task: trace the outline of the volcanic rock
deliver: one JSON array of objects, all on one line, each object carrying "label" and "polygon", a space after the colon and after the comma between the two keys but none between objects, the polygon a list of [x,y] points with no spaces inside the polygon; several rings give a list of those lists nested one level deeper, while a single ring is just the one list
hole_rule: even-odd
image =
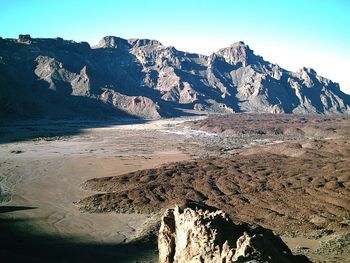
[{"label": "volcanic rock", "polygon": [[[180,51],[171,46],[164,46],[158,40],[140,39],[125,39],[113,36],[105,36],[94,48],[85,42],[78,43],[60,38],[49,39],[41,38],[32,38],[28,35],[20,35],[18,39],[0,39],[0,115],[4,118],[37,118],[44,117],[67,118],[99,116],[110,118],[125,116],[134,116],[144,118],[172,117],[186,114],[191,109],[193,113],[197,111],[218,112],[300,113],[350,113],[350,96],[341,92],[339,84],[318,75],[314,69],[303,68],[297,72],[291,72],[265,60],[260,56],[256,55],[250,47],[242,42],[235,43],[208,56]],[[130,107],[130,103],[123,104],[124,96],[144,98],[144,104],[136,103],[137,107]],[[113,94],[119,94],[123,96],[114,96],[114,102],[110,103],[101,96],[107,86]],[[157,105],[148,110],[150,103]]]},{"label": "volcanic rock", "polygon": [[101,100],[105,102],[113,105],[117,108],[125,111],[131,115],[144,118],[159,119],[160,117],[158,112],[159,106],[150,99],[146,97],[140,96],[127,96],[114,91],[109,89],[103,89],[103,93],[101,95]]},{"label": "volcanic rock", "polygon": [[188,207],[171,209],[166,210],[161,222],[158,240],[159,258],[159,263],[192,262],[279,262],[310,262],[305,256],[294,256],[284,242],[271,231],[263,228],[252,228],[247,225],[235,225],[224,211],[191,203]]}]

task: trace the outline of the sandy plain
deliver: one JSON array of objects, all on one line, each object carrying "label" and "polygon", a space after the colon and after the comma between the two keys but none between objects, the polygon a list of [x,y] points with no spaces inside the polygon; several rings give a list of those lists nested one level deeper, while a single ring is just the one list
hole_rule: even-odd
[{"label": "sandy plain", "polygon": [[[177,149],[182,136],[175,133],[166,133],[167,128],[185,120],[163,120],[131,125],[127,123],[95,128],[87,128],[83,127],[78,133],[71,123],[51,124],[38,123],[8,126],[2,129],[6,142],[0,145],[0,185],[2,204],[0,212],[1,228],[8,234],[8,238],[13,238],[14,232],[17,236],[17,240],[6,240],[4,234],[1,239],[3,254],[7,254],[10,260],[19,260],[28,253],[31,260],[54,260],[54,256],[48,255],[40,248],[40,243],[50,237],[54,239],[53,243],[61,245],[65,242],[92,244],[111,244],[122,243],[133,238],[148,216],[141,214],[118,214],[114,213],[100,214],[83,213],[76,208],[74,202],[95,192],[83,190],[80,185],[89,179],[127,173],[133,171],[156,167],[164,163],[185,160],[190,157]],[[39,245],[33,248],[39,251],[28,252],[26,241],[29,243],[32,235],[39,235]],[[111,260],[121,259],[126,252],[122,249],[117,253],[112,252]],[[89,260],[74,250],[67,258],[72,257],[76,260],[81,259]],[[56,130],[61,136],[55,136]],[[13,233],[9,231],[10,227],[14,229]]]}]

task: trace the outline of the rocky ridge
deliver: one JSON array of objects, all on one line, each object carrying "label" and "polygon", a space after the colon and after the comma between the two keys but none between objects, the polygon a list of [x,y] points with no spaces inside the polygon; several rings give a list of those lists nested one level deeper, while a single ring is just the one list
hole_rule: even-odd
[{"label": "rocky ridge", "polygon": [[2,117],[19,117],[23,118],[46,117],[66,118],[85,117],[102,117],[107,118],[124,116],[157,119],[155,118],[183,115],[190,110],[194,113],[204,111],[214,112],[303,113],[350,113],[350,96],[341,92],[338,84],[320,76],[313,69],[303,68],[296,72],[291,72],[265,60],[256,54],[243,42],[237,42],[208,56],[180,51],[171,46],[164,46],[159,41],[144,39],[124,39],[112,36],[104,37],[97,45],[92,47],[86,42],[77,43],[59,38],[54,39],[32,38],[28,35],[20,35],[18,39],[0,39],[0,97]]}]

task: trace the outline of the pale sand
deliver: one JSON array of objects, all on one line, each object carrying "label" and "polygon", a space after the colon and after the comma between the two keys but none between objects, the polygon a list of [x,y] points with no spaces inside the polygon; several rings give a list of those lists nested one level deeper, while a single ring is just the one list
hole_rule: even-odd
[{"label": "pale sand", "polygon": [[307,238],[303,237],[282,237],[282,240],[287,244],[290,249],[302,248],[306,248],[311,250],[315,250],[319,248],[321,246],[321,242],[324,242],[330,239],[330,237],[328,236],[324,236],[316,239]]},{"label": "pale sand", "polygon": [[[143,124],[116,126],[105,128],[86,129],[82,134],[73,136],[67,139],[52,141],[43,140],[12,143],[0,145],[0,173],[2,177],[1,185],[2,189],[13,193],[11,201],[1,205],[35,207],[35,209],[14,211],[1,214],[2,217],[29,220],[26,227],[32,231],[48,234],[61,237],[94,242],[118,243],[133,238],[138,229],[147,218],[146,215],[108,213],[104,214],[92,214],[80,212],[73,202],[92,194],[92,192],[80,189],[80,184],[89,179],[98,177],[113,176],[142,169],[152,168],[165,163],[189,159],[189,156],[178,151],[177,146],[182,136],[165,134],[166,127],[182,121],[183,120],[164,120]],[[12,151],[24,151],[16,154]]]}]

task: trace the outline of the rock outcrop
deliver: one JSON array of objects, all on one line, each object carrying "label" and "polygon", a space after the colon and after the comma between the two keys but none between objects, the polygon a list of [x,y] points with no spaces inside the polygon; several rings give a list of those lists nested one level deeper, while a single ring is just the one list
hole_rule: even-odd
[{"label": "rock outcrop", "polygon": [[[182,115],[190,110],[197,111],[223,112],[296,113],[350,113],[350,96],[341,92],[338,84],[320,76],[313,69],[303,68],[297,72],[291,72],[265,60],[260,56],[256,55],[250,47],[242,42],[235,43],[208,56],[183,52],[171,46],[165,46],[156,40],[142,39],[125,39],[113,36],[106,36],[94,47],[85,42],[78,43],[60,38],[51,39],[33,38],[28,35],[20,35],[18,39],[0,39],[0,116],[14,118],[54,117],[101,116],[108,118],[118,117],[122,115],[143,118],[156,118]],[[114,100],[104,100],[106,87],[114,94]],[[140,99],[142,104],[129,102],[136,98]],[[127,104],[123,102],[126,97],[131,98]]]},{"label": "rock outcrop", "polygon": [[140,96],[127,96],[110,89],[103,89],[103,93],[101,94],[100,99],[105,102],[111,104],[115,107],[128,113],[132,116],[147,118],[158,119],[161,117],[159,113],[158,114],[159,106],[150,99],[146,97]]},{"label": "rock outcrop", "polygon": [[261,228],[253,228],[246,225],[235,225],[227,215],[223,211],[214,209],[209,207],[203,207],[197,204],[189,204],[191,205],[182,209],[177,206],[173,209],[168,209],[165,213],[162,219],[158,238],[159,260],[160,263],[193,262],[213,262],[217,263],[232,262],[309,262],[307,258],[303,256],[294,256],[289,249],[280,238],[274,235],[272,231]]}]

